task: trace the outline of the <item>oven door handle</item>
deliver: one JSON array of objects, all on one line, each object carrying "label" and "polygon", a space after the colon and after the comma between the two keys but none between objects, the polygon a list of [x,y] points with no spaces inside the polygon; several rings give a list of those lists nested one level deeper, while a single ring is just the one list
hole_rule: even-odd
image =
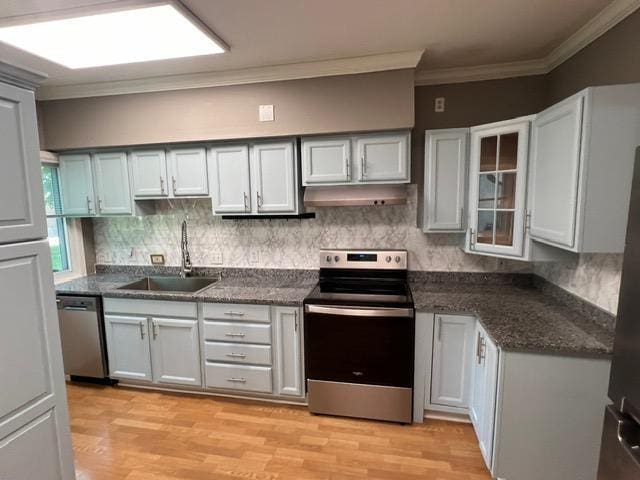
[{"label": "oven door handle", "polygon": [[341,316],[356,316],[379,317],[405,317],[414,318],[414,310],[410,308],[390,308],[386,307],[370,308],[364,308],[349,306],[345,306],[333,307],[309,304],[305,306],[305,312]]}]

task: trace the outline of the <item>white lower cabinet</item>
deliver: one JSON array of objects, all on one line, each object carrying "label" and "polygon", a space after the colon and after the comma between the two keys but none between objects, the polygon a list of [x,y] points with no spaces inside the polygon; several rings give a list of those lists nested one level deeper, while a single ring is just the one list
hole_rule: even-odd
[{"label": "white lower cabinet", "polygon": [[152,329],[151,336],[152,371],[154,381],[160,383],[191,385],[202,385],[201,376],[198,327],[197,319],[179,319],[152,317],[150,320]]},{"label": "white lower cabinet", "polygon": [[104,298],[105,321],[110,377],[125,380],[134,380],[159,384],[202,386],[199,339],[196,303],[145,300],[118,299]]},{"label": "white lower cabinet", "polygon": [[302,384],[301,325],[300,312],[298,307],[274,307],[274,328],[276,352],[276,367],[277,374],[276,393],[280,395],[297,396],[301,396],[303,391]]},{"label": "white lower cabinet", "polygon": [[470,395],[473,349],[473,343],[476,321],[475,317],[443,314],[435,316],[433,347],[433,354],[430,401],[434,405],[443,405],[453,407],[468,408]]},{"label": "white lower cabinet", "polygon": [[205,365],[206,383],[206,387],[251,391],[263,393],[272,393],[272,368],[265,366],[239,365],[235,365],[206,361]]}]

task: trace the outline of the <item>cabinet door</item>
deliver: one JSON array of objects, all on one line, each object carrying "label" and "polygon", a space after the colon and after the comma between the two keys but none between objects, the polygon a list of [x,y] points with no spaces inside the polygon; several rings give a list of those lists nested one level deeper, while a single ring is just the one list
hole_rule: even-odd
[{"label": "cabinet door", "polygon": [[383,134],[358,137],[356,141],[356,149],[360,170],[360,182],[408,182],[410,177],[409,150],[409,134]]},{"label": "cabinet door", "polygon": [[451,231],[464,231],[464,207],[466,187],[466,169],[468,156],[467,145],[468,129],[455,129],[453,130],[437,130],[425,132],[425,210],[426,216],[424,226],[424,232]]},{"label": "cabinet door", "polygon": [[297,176],[294,153],[294,144],[290,142],[281,142],[279,143],[265,143],[255,144],[252,148],[251,168],[252,184],[255,192],[256,213],[295,213],[297,209]]},{"label": "cabinet door", "polygon": [[131,152],[131,162],[132,180],[134,192],[134,197],[138,198],[151,197],[164,197],[169,194],[169,190],[167,186],[167,168],[165,150],[145,150]]},{"label": "cabinet door", "polygon": [[127,161],[127,156],[125,152],[109,152],[95,154],[93,158],[95,177],[97,209],[97,214],[104,215],[132,214],[132,204]]},{"label": "cabinet door", "polygon": [[584,96],[579,94],[538,114],[532,126],[532,154],[530,172],[530,212],[531,218],[530,233],[533,238],[572,248],[575,244],[576,215],[578,198],[578,186],[581,157],[582,119]]},{"label": "cabinet door", "polygon": [[160,318],[152,317],[151,322],[151,344],[153,375],[153,382],[160,383],[202,386],[198,327],[197,320]]},{"label": "cabinet door", "polygon": [[178,196],[186,196],[205,195],[209,194],[207,173],[206,152],[204,148],[188,148],[186,149],[175,149],[170,151],[170,157],[172,188],[173,195]]},{"label": "cabinet door", "polygon": [[468,408],[469,404],[471,373],[473,367],[474,337],[476,320],[472,317],[449,315],[436,315],[433,348],[432,379],[431,390],[431,403],[436,404],[464,408]]},{"label": "cabinet door", "polygon": [[148,381],[152,379],[148,321],[146,317],[112,315],[108,313],[105,317],[105,324],[110,375],[112,378]]},{"label": "cabinet door", "polygon": [[471,128],[471,154],[469,200],[470,223],[467,238],[467,250],[471,252],[484,253],[510,257],[522,257],[524,249],[524,213],[525,203],[529,121],[520,120],[479,127]]},{"label": "cabinet door", "polygon": [[[0,445],[0,479],[43,479],[70,480],[75,478],[63,370],[62,356],[48,240],[0,246],[0,304],[2,308],[0,319]],[[0,190],[0,196],[7,201],[13,200],[4,196],[6,192]]]},{"label": "cabinet door", "polygon": [[210,150],[208,161],[209,166],[211,194],[215,213],[247,213],[251,211],[251,205],[248,146],[244,145],[237,146],[215,147]]},{"label": "cabinet door", "polygon": [[2,197],[0,204],[0,244],[47,237],[46,221],[44,213],[42,183],[39,156],[39,146],[36,122],[35,104],[33,92],[5,84],[0,84],[0,144],[2,148],[2,175],[0,175],[0,190]]},{"label": "cabinet door", "polygon": [[280,395],[302,396],[302,359],[301,351],[300,316],[299,309],[294,307],[275,307],[275,320],[276,366],[276,376],[277,380],[276,389],[276,393]]},{"label": "cabinet door", "polygon": [[62,206],[63,214],[74,216],[86,216],[95,215],[96,211],[91,158],[89,154],[69,154],[59,156],[60,168],[61,186]]},{"label": "cabinet door", "polygon": [[350,181],[351,161],[350,157],[351,149],[351,143],[350,138],[341,138],[319,139],[304,139],[302,142],[302,158],[303,180],[303,185],[343,183]]}]

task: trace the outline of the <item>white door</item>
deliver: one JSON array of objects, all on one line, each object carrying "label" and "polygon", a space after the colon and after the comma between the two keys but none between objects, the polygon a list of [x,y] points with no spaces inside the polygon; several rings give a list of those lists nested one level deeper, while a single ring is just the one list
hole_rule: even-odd
[{"label": "white door", "polygon": [[251,198],[248,145],[239,145],[237,146],[215,147],[210,150],[208,159],[210,179],[210,186],[214,209],[215,213],[251,213]]},{"label": "white door", "polygon": [[63,154],[59,156],[60,170],[62,205],[63,214],[74,216],[88,216],[96,214],[96,210],[91,157],[89,154]]},{"label": "white door", "polygon": [[575,245],[575,233],[578,196],[578,186],[581,155],[582,125],[584,94],[580,94],[551,107],[537,115],[532,127],[532,139],[530,175],[530,212],[531,218],[530,231],[531,237],[571,248]]},{"label": "white door", "polygon": [[467,237],[467,251],[485,253],[511,257],[523,257],[525,235],[524,226],[526,195],[526,181],[529,127],[530,121],[523,119],[484,126],[471,128],[471,142],[469,188],[469,229]]},{"label": "white door", "polygon": [[37,135],[35,105],[33,92],[5,84],[0,84],[0,139],[2,164],[2,173],[0,177],[0,190],[2,197],[0,204],[0,244],[46,237],[46,223],[42,201],[43,196],[39,157],[39,144]]},{"label": "white door", "polygon": [[468,408],[469,404],[471,373],[473,366],[473,345],[476,321],[474,317],[450,315],[436,315],[433,348],[432,379],[431,390],[431,403],[436,404],[462,408]]},{"label": "white door", "polygon": [[359,164],[360,182],[408,182],[410,175],[409,152],[409,134],[380,134],[357,137],[356,142],[356,157]]},{"label": "white door", "polygon": [[[0,303],[2,310],[0,318],[0,470],[0,479],[19,479],[68,480],[75,479],[59,331],[49,247],[47,239],[19,244],[0,246]],[[0,195],[4,196],[5,192],[0,189]],[[37,162],[37,156],[31,160]]]},{"label": "white door", "polygon": [[253,145],[251,159],[252,186],[255,192],[256,213],[295,213],[297,209],[297,179],[294,153],[295,149],[292,142],[280,142],[276,143],[262,143]]},{"label": "white door", "polygon": [[168,196],[169,190],[167,180],[167,168],[165,152],[164,150],[131,151],[131,161],[132,181],[134,193],[134,197],[138,198],[151,197],[163,197]]},{"label": "white door", "polygon": [[300,313],[298,308],[294,307],[275,307],[275,313],[274,320],[275,324],[276,362],[276,393],[280,395],[302,396],[302,357],[301,350]]},{"label": "white door", "polygon": [[424,211],[426,216],[424,226],[425,232],[442,231],[464,231],[464,221],[466,182],[466,168],[468,159],[467,142],[469,129],[453,129],[451,130],[434,130],[425,132],[425,207]]},{"label": "white door", "polygon": [[170,151],[170,158],[172,189],[173,195],[178,196],[188,196],[205,195],[209,194],[207,172],[206,152],[205,148],[186,148],[184,149],[174,149]]},{"label": "white door", "polygon": [[198,327],[197,320],[151,317],[151,343],[153,378],[154,383],[170,384],[193,385],[198,386],[202,385]]},{"label": "white door", "polygon": [[132,214],[132,204],[127,161],[127,154],[124,152],[106,152],[104,153],[98,153],[93,156],[93,161],[95,176],[97,211],[98,215],[114,215],[123,214],[128,215]]},{"label": "white door", "polygon": [[347,137],[335,137],[337,138],[319,139],[302,139],[302,159],[303,181],[304,186],[305,185],[343,183],[350,181],[351,161],[351,140]]},{"label": "white door", "polygon": [[130,379],[142,381],[151,381],[152,379],[148,321],[146,317],[115,315],[107,314],[105,318],[105,325],[110,374],[111,378],[124,379]]}]

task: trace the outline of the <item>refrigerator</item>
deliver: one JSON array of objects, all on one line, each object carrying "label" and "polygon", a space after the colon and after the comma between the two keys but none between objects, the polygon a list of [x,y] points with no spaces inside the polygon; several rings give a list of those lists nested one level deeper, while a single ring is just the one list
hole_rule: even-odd
[{"label": "refrigerator", "polygon": [[627,231],[616,325],[614,348],[608,394],[613,403],[606,407],[603,431],[598,476],[598,480],[640,480],[640,146],[636,152]]}]

